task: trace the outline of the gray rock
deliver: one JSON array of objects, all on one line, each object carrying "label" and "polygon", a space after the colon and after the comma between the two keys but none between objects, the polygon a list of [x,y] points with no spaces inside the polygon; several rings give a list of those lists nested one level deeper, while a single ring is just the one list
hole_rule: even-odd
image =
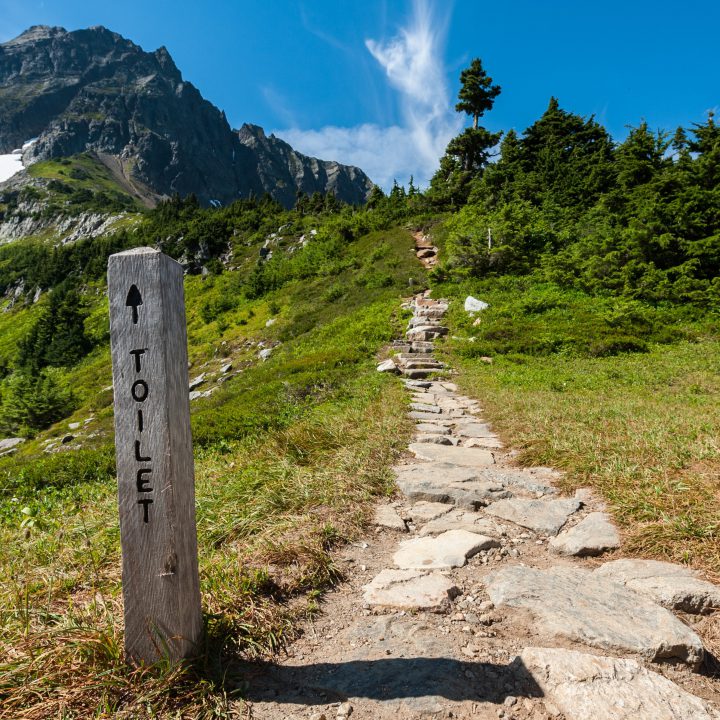
[{"label": "gray rock", "polygon": [[402,532],[407,532],[407,528],[403,519],[399,517],[395,509],[389,505],[380,505],[376,507],[374,517],[374,524],[377,526],[399,531]]},{"label": "gray rock", "polygon": [[636,653],[653,662],[666,659],[680,660],[696,668],[702,660],[704,652],[700,638],[669,611],[618,584],[584,570],[562,567],[557,567],[544,570],[521,566],[508,566],[486,577],[487,591],[491,601],[497,606],[502,605],[529,610],[535,618],[535,629],[544,635],[560,637],[604,649]]},{"label": "gray rock", "polygon": [[435,405],[424,403],[420,403],[414,402],[410,404],[412,410],[417,412],[439,414],[442,412],[441,408]]},{"label": "gray rock", "polygon": [[469,438],[462,443],[462,447],[473,448],[502,449],[504,446],[502,442],[496,437],[484,437],[482,438]]},{"label": "gray rock", "polygon": [[495,437],[495,435],[487,424],[483,423],[464,423],[460,424],[456,424],[455,431],[458,435],[465,437],[472,438]]},{"label": "gray rock", "polygon": [[560,499],[546,500],[514,498],[500,500],[484,511],[493,515],[544,535],[556,535],[565,524],[569,516],[580,508],[580,502],[573,499]]},{"label": "gray rock", "polygon": [[401,542],[398,550],[393,557],[393,562],[401,569],[450,569],[454,567],[461,567],[466,564],[466,560],[482,550],[498,546],[496,539],[461,530],[450,530],[436,537],[415,538]]},{"label": "gray rock", "polygon": [[414,453],[416,457],[424,460],[447,463],[467,467],[476,467],[493,465],[495,461],[493,454],[487,450],[470,448],[454,447],[433,446],[425,444],[413,443],[409,445],[409,450]]},{"label": "gray rock", "polygon": [[661,561],[634,559],[622,559],[606,563],[594,571],[595,575],[623,585],[667,608],[692,613],[705,613],[720,608],[720,588],[711,583],[701,580],[693,570],[684,566]]},{"label": "gray rock", "polygon": [[440,534],[449,530],[456,529],[464,530],[499,539],[507,531],[505,527],[500,525],[491,519],[475,512],[458,509],[453,509],[448,513],[431,520],[421,528],[419,535],[422,537]]},{"label": "gray rock", "polygon": [[81,422],[75,421],[77,422],[72,422],[68,423],[68,428],[71,430],[76,430],[80,428],[81,426]]},{"label": "gray rock", "polygon": [[387,359],[379,364],[376,369],[379,372],[390,372],[394,373],[399,372],[395,362],[391,359]]},{"label": "gray rock", "polygon": [[416,425],[416,429],[419,433],[428,434],[438,434],[447,435],[451,434],[451,430],[449,427],[435,423],[419,423]]},{"label": "gray rock", "polygon": [[21,443],[25,442],[25,438],[17,437],[11,438],[0,439],[0,453],[7,453],[8,451],[16,449]]},{"label": "gray rock", "polygon": [[423,434],[415,437],[415,442],[422,443],[431,443],[441,445],[455,445],[449,437],[445,435],[431,434]]},{"label": "gray rock", "polygon": [[467,296],[464,303],[464,307],[465,311],[471,314],[487,309],[489,306],[489,304],[481,300],[477,299],[472,296]]},{"label": "gray rock", "polygon": [[413,411],[408,412],[408,417],[419,422],[440,423],[448,426],[452,424],[452,419],[444,417],[435,413],[427,412]]},{"label": "gray rock", "polygon": [[452,503],[459,506],[474,509],[499,499],[509,497],[510,493],[498,482],[485,479],[479,470],[445,463],[421,463],[412,465],[400,466],[395,468],[399,489],[411,500],[416,501],[423,500],[441,503]]},{"label": "gray rock", "polygon": [[190,401],[200,398],[204,396],[204,392],[194,390],[189,393],[189,397]]},{"label": "gray rock", "polygon": [[202,373],[196,377],[189,382],[189,390],[194,390],[198,387],[205,382],[206,377],[206,373]]},{"label": "gray rock", "polygon": [[429,381],[417,380],[405,380],[404,383],[405,386],[411,388],[429,388],[433,384]]},{"label": "gray rock", "polygon": [[549,699],[569,719],[580,720],[720,720],[720,713],[706,702],[686,692],[670,680],[656,673],[649,671],[633,660],[596,656],[570,650],[531,647],[524,649],[514,663],[532,676],[545,698]]},{"label": "gray rock", "polygon": [[451,511],[455,505],[435,502],[419,501],[412,506],[409,512],[409,514],[414,524],[419,524],[432,521]]},{"label": "gray rock", "polygon": [[620,535],[607,514],[598,512],[590,514],[574,527],[562,532],[550,541],[549,548],[554,552],[565,555],[578,556],[596,556],[610,549],[617,549],[620,545]]},{"label": "gray rock", "polygon": [[427,573],[417,570],[408,570],[384,569],[367,585],[363,586],[363,600],[367,605],[402,610],[422,610],[436,612],[444,612],[448,610],[452,599],[461,593],[451,579],[439,573]]},{"label": "gray rock", "polygon": [[271,355],[273,351],[273,349],[271,348],[266,348],[261,350],[258,354],[259,358],[264,361],[268,360]]}]

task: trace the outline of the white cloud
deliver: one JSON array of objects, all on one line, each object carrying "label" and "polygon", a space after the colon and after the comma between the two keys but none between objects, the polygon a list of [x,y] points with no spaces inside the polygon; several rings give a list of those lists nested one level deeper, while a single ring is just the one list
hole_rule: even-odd
[{"label": "white cloud", "polygon": [[415,0],[411,21],[390,41],[365,40],[367,49],[384,70],[390,85],[398,92],[403,124],[386,127],[375,124],[346,127],[327,126],[318,130],[287,129],[274,131],[301,152],[321,158],[359,166],[380,186],[388,190],[395,178],[405,185],[412,174],[417,185],[426,185],[434,172],[449,140],[460,131],[462,120],[451,110],[442,56],[449,15],[447,9],[442,17],[433,12],[428,0]]}]

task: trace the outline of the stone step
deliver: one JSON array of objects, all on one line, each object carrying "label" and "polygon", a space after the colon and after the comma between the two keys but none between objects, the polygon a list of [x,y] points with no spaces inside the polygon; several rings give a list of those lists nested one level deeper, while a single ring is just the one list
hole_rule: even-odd
[{"label": "stone step", "polygon": [[418,353],[431,353],[434,348],[434,342],[418,341],[414,341],[410,343],[411,351]]},{"label": "stone step", "polygon": [[403,368],[410,369],[417,369],[440,370],[444,369],[444,364],[432,360],[428,361],[417,360],[415,361],[404,361],[400,363]]},{"label": "stone step", "polygon": [[432,374],[434,370],[424,369],[404,369],[400,372],[406,377],[412,379],[420,379],[425,378]]},{"label": "stone step", "polygon": [[416,256],[420,259],[425,259],[437,256],[437,249],[433,247],[431,248],[425,248],[417,251]]}]

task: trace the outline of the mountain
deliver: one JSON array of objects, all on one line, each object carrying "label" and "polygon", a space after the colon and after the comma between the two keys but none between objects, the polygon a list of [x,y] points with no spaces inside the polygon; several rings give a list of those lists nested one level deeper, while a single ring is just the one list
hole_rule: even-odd
[{"label": "mountain", "polygon": [[0,155],[8,154],[34,137],[38,139],[22,151],[24,164],[88,153],[104,165],[127,190],[151,204],[162,196],[195,194],[203,204],[228,203],[240,197],[268,193],[288,208],[294,204],[297,192],[334,192],[341,201],[362,203],[373,185],[361,169],[304,156],[273,135],[268,138],[258,126],[245,125],[238,131],[231,128],[223,112],[207,101],[191,83],[185,81],[166,48],[148,52],[104,26],[69,32],[59,27],[34,26],[14,39],[0,45]]}]

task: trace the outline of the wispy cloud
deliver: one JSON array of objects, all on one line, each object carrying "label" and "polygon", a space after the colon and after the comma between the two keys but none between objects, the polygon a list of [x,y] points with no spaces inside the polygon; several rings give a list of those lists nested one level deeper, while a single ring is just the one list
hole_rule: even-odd
[{"label": "wispy cloud", "polygon": [[274,132],[302,152],[326,159],[331,159],[361,167],[377,183],[387,189],[395,179],[405,184],[412,174],[417,184],[425,185],[433,174],[448,142],[460,129],[461,119],[451,110],[443,60],[444,44],[452,5],[442,3],[442,13],[427,0],[415,0],[411,20],[390,41],[366,40],[365,47],[383,69],[390,85],[398,93],[403,124],[388,126],[367,124],[351,127],[328,126],[320,129],[305,130],[294,127]]}]

